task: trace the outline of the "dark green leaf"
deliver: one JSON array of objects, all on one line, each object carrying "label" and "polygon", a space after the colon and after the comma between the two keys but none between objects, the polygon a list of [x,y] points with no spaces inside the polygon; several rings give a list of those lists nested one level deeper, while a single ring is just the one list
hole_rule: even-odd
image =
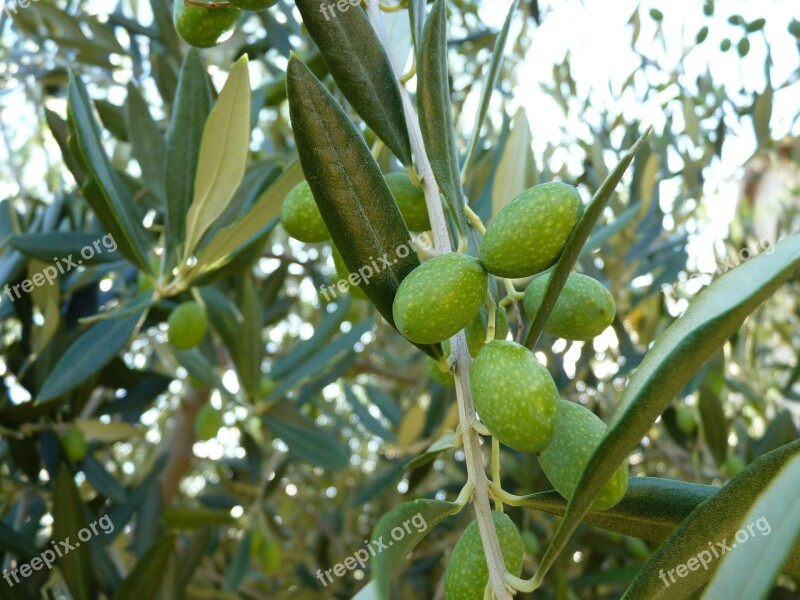
[{"label": "dark green leaf", "polygon": [[211,96],[206,72],[197,49],[192,49],[186,55],[180,72],[175,101],[167,136],[167,145],[165,165],[168,222],[175,247],[181,247],[185,234],[185,218],[194,195],[194,185],[203,130],[211,108]]},{"label": "dark green leaf", "polygon": [[151,191],[161,202],[165,202],[165,156],[166,152],[164,136],[152,117],[147,103],[133,84],[129,82],[125,116],[133,152],[141,168],[143,180]]},{"label": "dark green leaf", "polygon": [[[661,478],[637,477],[630,480],[628,490],[624,498],[615,506],[605,511],[588,511],[582,521],[593,526],[646,540],[659,542],[669,536],[676,527],[702,502],[714,495],[720,489],[714,486],[695,484]],[[526,496],[514,505],[529,507],[563,517],[568,502],[555,491],[547,491]]]},{"label": "dark green leaf", "polygon": [[99,129],[92,113],[90,101],[84,85],[79,77],[73,77],[70,82],[68,93],[68,111],[76,142],[86,164],[107,207],[107,212],[117,224],[115,231],[106,226],[114,236],[122,252],[124,239],[131,253],[130,257],[140,269],[150,272],[147,256],[151,244],[148,234],[143,225],[136,207],[113,168],[102,146]]},{"label": "dark green leaf", "polygon": [[63,541],[74,547],[70,551],[65,553],[57,559],[57,563],[66,582],[72,597],[76,600],[91,600],[95,595],[90,558],[90,547],[88,543],[81,543],[78,537],[80,531],[88,526],[84,505],[81,500],[80,493],[73,480],[73,474],[66,464],[62,463],[55,481],[53,492],[53,538],[57,543]]},{"label": "dark green leaf", "polygon": [[[335,244],[351,273],[366,273],[366,268],[373,272],[369,284],[361,287],[387,321],[393,326],[392,304],[401,281],[420,264],[416,253],[410,246],[410,234],[384,178],[369,149],[351,121],[331,95],[299,60],[291,58],[288,71],[288,93],[292,125],[304,173]],[[391,265],[375,269],[372,262],[386,256]],[[427,346],[421,350],[435,357],[440,353],[439,347]]]},{"label": "dark green leaf", "polygon": [[235,551],[231,560],[227,567],[227,571],[223,586],[223,591],[228,592],[233,592],[238,589],[247,572],[251,557],[251,535],[247,531],[238,542]]},{"label": "dark green leaf", "polygon": [[125,319],[101,321],[88,328],[66,351],[55,365],[40,389],[37,399],[38,404],[55,398],[72,390],[99,371],[114,358],[127,343],[136,326],[140,315],[136,315]]},{"label": "dark green leaf", "polygon": [[619,406],[603,440],[585,467],[561,524],[544,558],[537,577],[541,577],[553,563],[602,487],[647,432],[658,417],[708,359],[738,330],[745,318],[774,293],[800,263],[800,233],[780,241],[771,254],[762,254],[724,274],[697,296],[683,315],[661,334],[632,375],[620,400]]},{"label": "dark green leaf", "polygon": [[[720,542],[733,542],[736,532],[747,523],[743,522],[752,505],[774,477],[791,459],[800,453],[800,440],[756,460],[712,497],[702,503],[678,526],[667,540],[655,551],[625,594],[624,600],[672,600],[676,598],[684,598],[707,583],[719,566],[719,560],[709,552],[709,569],[699,569],[688,572],[685,577],[675,577],[675,583],[668,579],[670,585],[666,587],[660,575],[662,571],[668,576],[669,571],[712,548],[721,552],[725,549],[716,545]],[[795,548],[793,556],[785,566],[785,572],[796,575],[800,574],[800,549]]]},{"label": "dark green leaf", "polygon": [[326,17],[317,0],[297,0],[296,5],[303,18],[303,22],[322,53],[334,79],[346,98],[366,123],[386,144],[403,164],[412,165],[411,149],[399,87],[389,59],[366,15],[360,7],[348,5],[344,11],[334,8],[334,18]]},{"label": "dark green leaf", "polygon": [[175,539],[171,534],[162,539],[152,547],[148,551],[136,564],[113,596],[113,600],[140,600],[144,598],[156,598],[166,571],[166,566],[171,558]]},{"label": "dark green leaf", "polygon": [[315,427],[305,427],[268,414],[264,419],[265,426],[277,437],[281,438],[289,448],[289,453],[298,460],[329,470],[336,470],[346,467],[349,463],[349,453],[344,444],[331,434]]},{"label": "dark green leaf", "polygon": [[377,546],[382,542],[386,547],[372,559],[373,579],[376,583],[377,596],[379,600],[388,600],[391,579],[400,573],[400,569],[406,557],[427,534],[447,517],[458,512],[459,506],[453,503],[435,500],[421,499],[411,502],[406,502],[397,506],[384,515],[377,524],[370,544]]},{"label": "dark green leaf", "polygon": [[447,60],[446,5],[445,0],[436,0],[424,28],[423,38],[418,57],[418,85],[417,100],[421,130],[425,146],[435,178],[446,198],[460,230],[466,234],[467,226],[453,120],[451,109],[452,104],[449,85]]},{"label": "dark green leaf", "polygon": [[106,470],[104,466],[90,454],[87,454],[81,461],[79,465],[89,483],[101,494],[113,501],[119,503],[123,503],[127,501],[127,495],[124,488],[115,477]]},{"label": "dark green leaf", "polygon": [[[60,260],[70,258],[77,264],[80,259],[82,266],[118,261],[123,258],[116,249],[110,250],[102,242],[107,239],[110,245],[114,246],[114,240],[101,232],[90,233],[86,232],[69,231],[61,232],[52,231],[44,233],[28,233],[15,236],[11,241],[11,245],[29,258],[35,258],[45,262],[55,263]],[[81,254],[81,249],[89,248],[85,252],[86,256],[91,252],[91,258],[84,258]]]}]

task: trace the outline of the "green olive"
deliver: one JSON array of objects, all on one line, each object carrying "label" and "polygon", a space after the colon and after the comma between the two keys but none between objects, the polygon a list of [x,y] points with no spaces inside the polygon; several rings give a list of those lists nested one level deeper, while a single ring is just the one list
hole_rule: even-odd
[{"label": "green olive", "polygon": [[179,350],[186,350],[197,346],[204,338],[207,328],[208,319],[205,307],[192,300],[181,304],[172,311],[168,319],[168,340],[173,347]]},{"label": "green olive", "polygon": [[451,252],[434,257],[416,268],[404,279],[398,289],[393,306],[393,315],[397,328],[406,338],[418,344],[431,344],[441,342],[453,336],[467,325],[477,314],[484,302],[488,286],[488,276],[476,258],[461,253]]},{"label": "green olive", "polygon": [[280,219],[284,228],[289,235],[302,242],[308,243],[321,242],[330,239],[330,235],[307,182],[303,181],[291,189],[287,194],[282,205]]},{"label": "green olive", "polygon": [[[175,0],[173,7],[173,22],[177,32],[188,44],[200,48],[206,48],[214,46],[226,40],[232,33],[238,21],[241,11],[234,6],[216,2],[205,2],[201,0],[192,0],[191,5],[184,0]],[[200,2],[210,6],[199,6]]]}]

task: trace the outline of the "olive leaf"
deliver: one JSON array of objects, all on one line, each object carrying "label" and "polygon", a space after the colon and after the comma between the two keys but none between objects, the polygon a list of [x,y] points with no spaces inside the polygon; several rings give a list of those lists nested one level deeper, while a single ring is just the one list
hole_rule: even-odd
[{"label": "olive leaf", "polygon": [[53,489],[53,527],[52,534],[54,540],[66,542],[72,546],[71,551],[65,553],[56,560],[71,595],[76,600],[88,600],[95,597],[96,590],[92,574],[90,555],[90,543],[80,544],[77,533],[88,526],[85,509],[78,489],[74,481],[72,470],[63,461],[59,467]]},{"label": "olive leaf", "polygon": [[[479,140],[482,127],[494,89],[497,83],[503,63],[505,48],[513,18],[519,5],[519,0],[513,0],[509,8],[502,28],[497,35],[491,56],[491,61],[483,79],[481,96],[474,123],[474,127],[467,154],[461,169],[461,176],[462,182],[472,163]],[[517,160],[527,160],[530,141],[530,131],[527,124],[527,118],[525,118],[525,131],[520,133],[526,137],[528,145],[521,156],[516,156]],[[524,109],[520,109],[524,118]],[[524,173],[526,164],[521,169]],[[514,136],[514,129],[510,135]]]},{"label": "olive leaf", "polygon": [[[719,488],[714,486],[688,483],[664,478],[638,477],[630,479],[626,495],[616,506],[604,511],[588,511],[584,517],[584,523],[604,529],[650,541],[661,541],[670,535],[675,529],[698,505],[718,492]],[[524,506],[559,516],[564,516],[568,501],[555,491],[545,491],[526,496],[514,502],[514,506]]]},{"label": "olive leaf", "polygon": [[247,58],[246,54],[235,63],[219,96],[207,119],[202,136],[194,185],[194,198],[186,216],[186,235],[184,256],[188,257],[193,253],[203,235],[224,211],[244,177],[249,149],[251,122],[250,114],[251,97]]},{"label": "olive leaf", "polygon": [[[669,600],[686,597],[706,584],[720,565],[718,554],[726,552],[725,545],[734,542],[735,536],[740,527],[749,523],[745,521],[752,505],[781,469],[800,454],[800,440],[758,458],[736,477],[729,482],[716,494],[700,504],[673,532],[653,554],[623,596],[623,600]],[[697,557],[702,552],[709,552],[710,558],[704,554],[709,569],[702,568],[691,570],[684,576],[670,577],[669,572]],[[800,575],[800,548],[796,548],[784,566],[785,573]],[[669,584],[665,586],[664,577]]]},{"label": "olive leaf", "polygon": [[555,561],[603,486],[644,436],[657,418],[709,358],[738,330],[745,318],[773,294],[800,264],[800,233],[776,243],[774,252],[760,255],[721,276],[696,297],[683,315],[661,334],[632,375],[621,398],[619,406],[600,445],[586,465],[564,517],[543,559],[536,578],[539,582]]},{"label": "olive leaf", "polygon": [[166,566],[173,552],[175,539],[175,535],[167,535],[151,547],[139,560],[134,568],[122,582],[114,595],[112,600],[137,600],[141,598],[153,598],[157,596],[166,572]]},{"label": "olive leaf", "polygon": [[332,19],[322,12],[318,0],[297,0],[296,5],[303,18],[303,22],[322,53],[333,77],[345,97],[366,123],[386,144],[403,164],[410,166],[412,162],[410,144],[399,87],[388,56],[363,10],[358,6],[348,5],[344,10],[338,9]]},{"label": "olive leaf", "polygon": [[800,488],[800,456],[794,456],[774,478],[767,489],[759,497],[742,522],[749,536],[745,541],[737,536],[737,543],[726,556],[704,594],[704,600],[712,600],[716,598],[727,598],[731,600],[765,599],[771,589],[775,578],[783,565],[786,556],[795,548],[800,532],[800,512],[797,508],[797,492]]},{"label": "olive leaf", "polygon": [[418,69],[418,84],[417,101],[421,131],[425,146],[436,181],[444,193],[451,211],[460,230],[466,233],[467,227],[464,196],[462,188],[453,118],[451,110],[452,103],[450,93],[447,62],[446,8],[444,0],[436,0],[425,24],[421,46],[417,55]]},{"label": "olive leaf", "polygon": [[[458,504],[439,500],[419,499],[412,502],[405,502],[393,508],[381,518],[375,528],[369,547],[370,551],[378,547],[379,552],[374,554],[372,571],[378,600],[388,600],[391,579],[399,573],[399,569],[406,557],[427,534],[447,517],[456,513],[461,509]],[[371,552],[365,552],[368,558]]]},{"label": "olive leaf", "polygon": [[68,127],[72,141],[82,159],[82,163],[91,174],[93,181],[88,184],[89,196],[88,200],[108,231],[113,235],[121,252],[142,270],[152,272],[147,257],[151,243],[147,232],[143,225],[139,211],[110,162],[103,148],[98,124],[93,115],[90,100],[84,84],[79,77],[72,77],[68,89]]},{"label": "olive leaf", "polygon": [[176,248],[180,247],[184,241],[186,215],[192,202],[199,155],[203,130],[211,108],[212,101],[206,72],[197,49],[191,49],[187,53],[181,66],[173,109],[167,134],[167,141],[165,165],[166,177],[167,220],[173,243]]},{"label": "olive leaf", "polygon": [[567,280],[605,207],[622,177],[652,129],[648,128],[622,158],[616,167],[606,178],[596,192],[581,218],[574,228],[567,241],[559,259],[550,275],[544,295],[535,316],[532,320],[524,344],[532,350],[537,342]]},{"label": "olive leaf", "polygon": [[128,90],[128,95],[125,106],[126,128],[129,134],[133,152],[141,168],[143,180],[160,202],[164,202],[166,196],[165,185],[165,173],[164,168],[166,151],[164,137],[158,126],[152,117],[147,103],[137,88],[129,81]]},{"label": "olive leaf", "polygon": [[[351,273],[371,273],[368,284],[361,287],[386,320],[396,329],[392,312],[392,308],[397,289],[404,278],[420,264],[417,254],[410,246],[411,235],[381,172],[365,142],[351,121],[328,91],[298,59],[293,56],[288,67],[288,92],[291,120],[303,171],[335,245]],[[434,358],[441,354],[439,345],[418,347]]]},{"label": "olive leaf", "polygon": [[226,265],[239,249],[258,236],[275,221],[280,213],[281,202],[290,189],[303,180],[303,174],[299,161],[293,161],[283,172],[242,216],[233,223],[217,231],[200,251],[196,268],[198,274],[209,273]]}]

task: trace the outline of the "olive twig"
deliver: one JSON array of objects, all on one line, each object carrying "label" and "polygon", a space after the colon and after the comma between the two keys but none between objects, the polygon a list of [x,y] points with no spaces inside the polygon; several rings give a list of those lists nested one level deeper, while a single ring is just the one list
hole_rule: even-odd
[{"label": "olive twig", "polygon": [[[498,600],[511,600],[512,596],[507,587],[503,578],[507,571],[501,551],[489,500],[489,482],[487,478],[478,434],[472,426],[477,417],[470,389],[469,376],[471,361],[464,330],[451,337],[451,351],[455,362],[454,375],[459,417],[463,439],[463,447],[469,482],[474,486],[472,499],[487,565],[489,582]],[[439,253],[451,251],[452,247],[449,230],[436,181],[426,151],[417,114],[404,82],[400,81],[400,91],[409,135],[426,201],[436,249]],[[373,0],[367,4],[367,13],[381,43],[386,47],[386,36],[382,25],[378,4]]]},{"label": "olive twig", "polygon": [[470,499],[473,493],[474,489],[474,484],[468,480],[464,486],[456,499],[453,503],[463,508]]},{"label": "olive twig", "polygon": [[183,0],[184,6],[197,6],[205,8],[210,9],[226,8],[232,6],[230,2],[226,1],[204,2],[200,0]]}]

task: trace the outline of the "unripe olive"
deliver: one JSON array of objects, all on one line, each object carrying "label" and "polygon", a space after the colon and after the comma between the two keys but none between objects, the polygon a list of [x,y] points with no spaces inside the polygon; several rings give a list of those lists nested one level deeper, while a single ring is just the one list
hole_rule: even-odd
[{"label": "unripe olive", "polygon": [[679,429],[686,434],[690,434],[694,432],[697,425],[693,409],[689,406],[683,405],[676,410],[676,422]]},{"label": "unripe olive", "polygon": [[309,243],[320,242],[330,239],[330,235],[307,182],[303,180],[289,191],[284,199],[281,210],[280,220],[284,228],[289,235],[302,242]]},{"label": "unripe olive", "polygon": [[277,3],[278,0],[229,0],[232,5],[244,11],[259,12],[267,9]]},{"label": "unripe olive", "polygon": [[223,423],[221,413],[211,405],[206,404],[196,413],[194,424],[194,431],[197,439],[203,441],[216,437],[219,430]]},{"label": "unripe olive", "polygon": [[259,388],[260,395],[262,399],[267,397],[275,388],[278,384],[272,378],[268,377],[262,377]]},{"label": "unripe olive", "polygon": [[429,378],[431,380],[444,386],[451,387],[455,385],[453,373],[447,371],[443,371],[439,365],[439,363],[430,357],[426,356],[425,359],[425,368],[426,374]]},{"label": "unripe olive", "polygon": [[542,450],[549,443],[554,431],[556,415],[556,406],[559,399],[557,388],[549,372],[527,348],[514,342],[495,339],[478,352],[470,372],[471,388],[475,405],[481,420],[492,434],[501,442],[516,450],[533,453]]},{"label": "unripe olive", "polygon": [[394,172],[386,175],[385,179],[390,190],[410,231],[418,232],[431,230],[431,226],[424,194],[422,187],[413,183],[406,172]]},{"label": "unripe olive", "polygon": [[[340,280],[348,280],[348,291],[356,297],[363,299],[367,299],[366,295],[359,285],[352,285],[349,281],[350,273],[341,255],[336,248],[332,246],[332,256],[336,272]],[[337,290],[339,289],[337,285]]]},{"label": "unripe olive", "polygon": [[[609,291],[597,280],[579,273],[571,273],[566,282],[544,327],[545,331],[555,336],[570,340],[590,340],[603,332],[613,321],[615,314],[615,302]],[[523,306],[527,315],[532,319],[541,304],[550,276],[544,275],[534,279],[528,286],[524,295]]]},{"label": "unripe olive", "polygon": [[418,344],[434,344],[450,338],[467,325],[477,314],[484,301],[488,286],[488,276],[476,258],[461,253],[453,252],[437,256],[417,267],[404,279],[398,289],[393,305],[393,315],[397,328],[406,338]]},{"label": "unripe olive", "polygon": [[242,11],[234,6],[211,6],[207,7],[188,4],[183,0],[175,0],[173,8],[173,22],[177,32],[188,44],[200,48],[207,48],[219,44],[231,35]]},{"label": "unripe olive", "polygon": [[[474,358],[481,349],[485,345],[487,333],[484,318],[484,312],[483,310],[465,327],[465,332],[468,349],[471,356]],[[495,333],[494,338],[501,340],[505,339],[508,333],[508,323],[507,316],[504,310],[498,307],[495,314]]]},{"label": "unripe olive", "polygon": [[[445,595],[447,600],[483,600],[484,590],[488,580],[488,570],[477,520],[467,527],[454,548],[447,566],[445,578]],[[507,570],[515,576],[521,575],[524,549],[520,533],[508,515],[493,511],[492,516],[497,533],[501,551]]]},{"label": "unripe olive", "polygon": [[197,346],[205,336],[208,320],[205,307],[193,301],[187,301],[174,308],[168,319],[168,339],[171,345],[178,350],[186,350]]},{"label": "unripe olive", "polygon": [[62,439],[62,443],[64,451],[69,460],[73,462],[77,462],[83,459],[87,451],[87,444],[83,432],[79,429],[75,427],[70,427],[65,433]]},{"label": "unripe olive", "polygon": [[487,271],[500,277],[519,278],[536,274],[552,266],[558,259],[572,230],[580,218],[583,209],[580,196],[574,187],[560,182],[551,182],[535,186],[521,193],[502,209],[488,226],[480,247],[479,259]]},{"label": "unripe olive", "polygon": [[[583,470],[604,436],[606,429],[605,423],[590,410],[579,404],[560,399],[557,404],[558,409],[554,434],[549,444],[538,456],[541,467],[551,484],[568,501],[574,492]],[[598,494],[591,508],[596,511],[606,510],[616,505],[626,493],[628,484],[628,464],[623,462]]]},{"label": "unripe olive", "polygon": [[730,453],[732,454],[728,454],[723,465],[723,471],[729,478],[733,478],[742,472],[747,466],[743,459],[739,455]]}]

